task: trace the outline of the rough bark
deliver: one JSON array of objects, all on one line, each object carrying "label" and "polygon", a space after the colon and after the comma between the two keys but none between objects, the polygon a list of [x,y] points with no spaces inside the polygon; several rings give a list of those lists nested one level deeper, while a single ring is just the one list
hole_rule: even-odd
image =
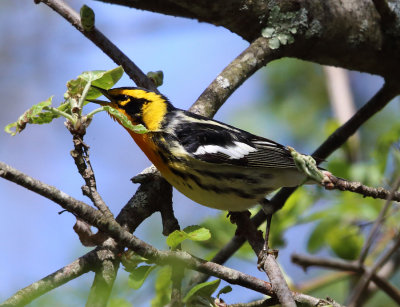
[{"label": "rough bark", "polygon": [[400,25],[399,19],[400,11],[400,5],[399,1],[367,0],[326,0],[322,1],[310,0],[261,0],[251,1],[227,0],[223,1],[205,0],[194,1],[188,0],[169,0],[165,1],[153,0],[99,0],[104,2],[113,3],[164,14],[189,18],[227,28],[249,42],[255,40],[263,33],[273,33],[271,38],[283,49],[286,56],[307,60],[323,64],[343,67],[348,69],[377,74],[387,78],[397,77],[397,72],[392,68],[398,66],[400,57],[399,47]]}]

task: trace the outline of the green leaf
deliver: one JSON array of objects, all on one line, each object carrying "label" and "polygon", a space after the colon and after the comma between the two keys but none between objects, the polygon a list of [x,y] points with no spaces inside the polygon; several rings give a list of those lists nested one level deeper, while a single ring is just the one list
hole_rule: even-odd
[{"label": "green leaf", "polygon": [[218,295],[217,293],[217,297],[218,299],[221,294],[226,294],[231,292],[232,291],[232,287],[228,285],[219,290]]},{"label": "green leaf", "polygon": [[184,303],[187,303],[196,299],[196,297],[200,297],[211,298],[212,293],[214,293],[218,287],[220,283],[220,279],[216,279],[216,280],[199,284],[192,288],[187,294],[183,300]]},{"label": "green leaf", "polygon": [[344,259],[349,260],[353,260],[357,259],[363,245],[363,238],[359,232],[359,227],[352,225],[343,227],[337,226],[335,230],[330,232],[327,236],[327,241],[330,246],[336,255]]},{"label": "green leaf", "polygon": [[196,225],[185,227],[183,231],[187,233],[189,239],[193,241],[205,241],[210,239],[211,238],[211,234],[209,229]]},{"label": "green leaf", "polygon": [[144,266],[140,266],[133,270],[129,277],[128,283],[130,287],[136,290],[140,288],[150,273],[150,272],[156,268],[156,266],[142,265]]},{"label": "green leaf", "polygon": [[[84,72],[75,79],[67,82],[67,92],[63,95],[66,101],[56,108],[51,107],[52,97],[47,100],[32,106],[32,107],[19,117],[17,121],[8,125],[4,128],[5,132],[15,135],[25,129],[27,124],[42,124],[49,123],[54,119],[63,116],[73,122],[76,117],[72,113],[72,108],[78,106],[78,101],[80,100],[85,87],[88,82],[102,88],[109,89],[120,79],[123,73],[122,67],[118,67],[114,69],[106,71],[94,71]],[[99,91],[92,88],[88,91],[86,98],[94,99],[102,95]],[[146,133],[147,131],[142,125],[136,126],[131,125],[130,128],[137,133]],[[120,119],[124,126],[129,125],[130,122],[125,119]]]},{"label": "green leaf", "polygon": [[188,238],[187,234],[183,231],[179,230],[176,230],[169,235],[168,236],[166,240],[167,245],[171,247],[173,249],[177,247],[182,242]]},{"label": "green leaf", "polygon": [[83,5],[80,10],[80,14],[81,22],[82,26],[85,31],[91,31],[94,29],[95,21],[95,15],[92,9],[86,5]]},{"label": "green leaf", "polygon": [[104,111],[105,110],[111,115],[120,121],[121,124],[126,128],[135,132],[135,133],[142,134],[146,133],[149,131],[141,124],[137,125],[133,125],[132,123],[127,116],[115,109],[110,106],[103,106]]},{"label": "green leaf", "polygon": [[[101,70],[89,71],[84,72],[75,79],[67,81],[67,86],[68,90],[64,95],[65,98],[71,98],[78,99],[82,93],[85,86],[89,82],[94,85],[104,89],[109,89],[115,85],[119,80],[122,76],[124,71],[121,66],[119,66],[111,70],[105,71]],[[103,94],[94,88],[90,88],[87,94],[86,99],[96,99]]]},{"label": "green leaf", "polygon": [[167,245],[171,247],[171,248],[175,248],[185,240],[188,239],[194,241],[203,241],[207,240],[211,238],[211,234],[209,230],[203,227],[201,227],[197,225],[192,225],[194,226],[189,226],[187,227],[183,230],[176,230],[167,237],[166,241]]},{"label": "green leaf", "polygon": [[8,125],[4,128],[5,132],[9,133],[14,136],[15,134],[20,132],[26,128],[26,124],[42,124],[51,122],[55,118],[59,117],[59,116],[50,111],[45,111],[45,108],[50,106],[52,102],[52,96],[48,100],[44,101],[32,106],[31,108],[26,111],[19,117],[17,121]]}]

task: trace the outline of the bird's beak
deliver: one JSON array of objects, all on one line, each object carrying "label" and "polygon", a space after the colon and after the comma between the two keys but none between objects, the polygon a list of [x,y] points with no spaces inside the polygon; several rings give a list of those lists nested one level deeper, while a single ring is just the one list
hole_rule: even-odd
[{"label": "bird's beak", "polygon": [[110,100],[111,101],[106,101],[95,99],[87,99],[85,100],[98,104],[105,106],[103,105],[108,105],[112,102],[112,98],[111,97],[108,93],[108,90],[103,89],[99,87],[92,85],[91,86],[91,87],[97,90],[103,94],[103,96],[104,96]]}]

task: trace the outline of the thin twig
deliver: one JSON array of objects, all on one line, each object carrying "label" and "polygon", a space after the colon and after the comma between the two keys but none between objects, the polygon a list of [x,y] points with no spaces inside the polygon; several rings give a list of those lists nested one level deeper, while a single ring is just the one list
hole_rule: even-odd
[{"label": "thin twig", "polygon": [[[371,271],[364,266],[360,266],[357,262],[351,262],[339,259],[327,258],[323,258],[312,256],[307,255],[292,254],[291,259],[293,263],[300,265],[303,269],[307,269],[308,267],[315,266],[333,269],[336,270],[353,272],[358,274],[362,274],[365,272],[369,272]],[[381,278],[381,276],[375,272],[371,277],[374,283],[395,301],[400,303],[400,291],[384,278]]]},{"label": "thin twig", "polygon": [[157,88],[154,84],[140,69],[137,65],[133,62],[116,46],[105,36],[100,31],[95,28],[91,31],[85,31],[82,26],[79,14],[61,0],[36,0],[37,3],[41,2],[47,5],[67,20],[80,32],[84,35],[97,46],[118,65],[121,65],[129,77],[139,86],[153,91],[158,92]]},{"label": "thin twig", "polygon": [[390,199],[395,201],[400,202],[400,192],[395,191],[387,190],[381,187],[377,188],[370,187],[363,184],[359,182],[354,182],[333,176],[329,176],[330,182],[329,181],[330,186],[326,189],[337,189],[343,191],[349,191],[355,193],[361,194],[365,197],[371,197],[375,199],[386,199],[390,198]]},{"label": "thin twig", "polygon": [[83,141],[83,137],[86,131],[84,130],[78,134],[70,125],[66,125],[73,135],[74,150],[71,153],[76,165],[79,172],[84,180],[85,180],[86,186],[82,189],[84,194],[88,196],[93,202],[96,207],[107,217],[113,218],[113,215],[108,207],[105,203],[100,195],[97,190],[95,177],[90,161],[89,151],[89,147]]},{"label": "thin twig", "polygon": [[[360,300],[363,293],[367,287],[371,279],[373,280],[373,277],[378,271],[392,256],[400,247],[400,233],[398,233],[395,242],[393,246],[386,251],[380,259],[375,263],[371,269],[365,272],[360,279],[358,283],[352,292],[349,297],[349,301],[348,305],[349,307],[360,306]],[[396,303],[400,305],[400,297],[396,298]]]},{"label": "thin twig", "polygon": [[[84,143],[83,138],[86,133],[86,129],[90,121],[83,120],[76,128],[70,121],[66,121],[66,125],[73,137],[74,150],[70,151],[78,170],[87,185],[82,187],[83,194],[89,197],[95,205],[106,218],[114,219],[113,215],[97,190],[95,175],[90,160],[89,151],[89,147]],[[119,260],[114,256],[113,259],[105,259],[99,264],[95,270],[95,275],[86,305],[99,307],[106,306],[119,268]],[[87,243],[91,246],[100,243],[92,241],[106,240],[108,238],[100,231],[95,235],[91,235],[90,225],[86,225],[78,216],[74,229],[78,234],[82,244]],[[102,246],[109,252],[115,255],[118,249],[114,240],[110,238],[109,243],[100,241]],[[81,231],[83,228],[84,232]]]},{"label": "thin twig", "polygon": [[[367,256],[373,241],[377,233],[387,214],[388,209],[389,209],[394,196],[400,185],[400,177],[398,177],[393,185],[393,187],[390,192],[385,203],[380,212],[379,215],[375,221],[362,249],[359,259],[359,264],[363,264]],[[400,194],[400,193],[397,192],[397,194]]]}]

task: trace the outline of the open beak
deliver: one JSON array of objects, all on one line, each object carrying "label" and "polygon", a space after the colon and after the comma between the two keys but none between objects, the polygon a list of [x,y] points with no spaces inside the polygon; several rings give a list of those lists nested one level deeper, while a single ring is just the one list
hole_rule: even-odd
[{"label": "open beak", "polygon": [[112,100],[111,96],[108,94],[108,90],[103,89],[99,87],[92,85],[91,86],[91,87],[97,90],[102,93],[102,95],[109,99],[111,101],[106,101],[95,99],[86,99],[86,100],[97,104],[104,105],[109,105]]}]

